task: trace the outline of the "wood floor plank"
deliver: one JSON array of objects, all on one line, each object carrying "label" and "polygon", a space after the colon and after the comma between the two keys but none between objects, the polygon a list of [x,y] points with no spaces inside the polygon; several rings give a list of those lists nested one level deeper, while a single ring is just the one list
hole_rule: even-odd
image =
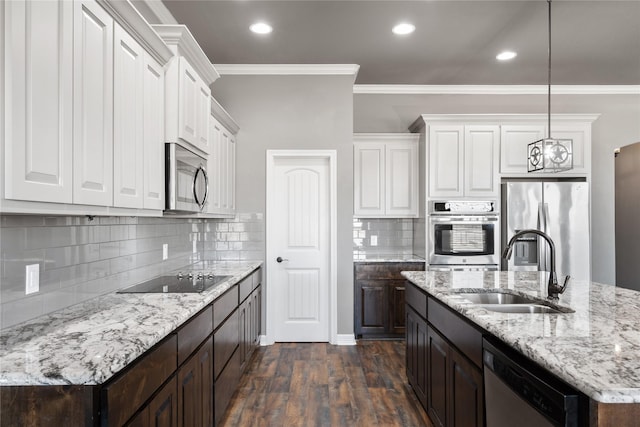
[{"label": "wood floor plank", "polygon": [[281,343],[259,348],[245,373],[220,425],[225,426],[257,426],[261,427],[290,426],[350,426],[366,427],[379,426],[400,426],[405,427],[432,426],[406,379],[404,341],[359,341],[356,346],[335,346],[324,343]]}]

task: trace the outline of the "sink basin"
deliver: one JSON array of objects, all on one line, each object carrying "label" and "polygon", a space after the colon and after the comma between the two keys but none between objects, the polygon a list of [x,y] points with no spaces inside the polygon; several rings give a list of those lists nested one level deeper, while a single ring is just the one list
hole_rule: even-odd
[{"label": "sink basin", "polygon": [[535,304],[478,304],[477,306],[485,309],[489,311],[508,313],[546,313],[550,314],[569,313],[575,312],[573,310],[565,308],[557,308],[545,305]]},{"label": "sink basin", "polygon": [[475,304],[530,304],[535,302],[533,300],[522,296],[508,293],[496,292],[490,292],[484,293],[462,293],[456,294]]},{"label": "sink basin", "polygon": [[525,296],[504,292],[462,292],[455,295],[473,304],[474,306],[481,307],[489,311],[508,313],[546,313],[550,314],[567,313],[574,313],[573,309],[554,305],[543,299]]}]

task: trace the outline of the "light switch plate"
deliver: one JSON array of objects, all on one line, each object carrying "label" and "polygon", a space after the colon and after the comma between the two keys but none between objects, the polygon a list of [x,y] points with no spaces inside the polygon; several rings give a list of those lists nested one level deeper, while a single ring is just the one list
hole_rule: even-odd
[{"label": "light switch plate", "polygon": [[163,260],[167,260],[168,258],[168,244],[166,243],[164,243],[162,247],[163,251]]},{"label": "light switch plate", "polygon": [[372,235],[371,237],[370,235],[370,245],[373,246],[377,246],[377,237],[376,235]]},{"label": "light switch plate", "polygon": [[28,295],[34,293],[39,292],[39,264],[33,264],[29,265],[26,265],[25,270],[25,294]]}]

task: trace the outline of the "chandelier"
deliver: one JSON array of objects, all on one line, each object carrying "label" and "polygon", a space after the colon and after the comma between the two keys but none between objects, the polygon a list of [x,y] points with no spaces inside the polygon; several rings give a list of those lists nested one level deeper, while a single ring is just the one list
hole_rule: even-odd
[{"label": "chandelier", "polygon": [[548,98],[547,102],[548,112],[547,138],[541,139],[528,144],[528,172],[558,172],[572,169],[573,166],[572,139],[556,139],[551,137],[551,0],[547,0],[548,6]]}]

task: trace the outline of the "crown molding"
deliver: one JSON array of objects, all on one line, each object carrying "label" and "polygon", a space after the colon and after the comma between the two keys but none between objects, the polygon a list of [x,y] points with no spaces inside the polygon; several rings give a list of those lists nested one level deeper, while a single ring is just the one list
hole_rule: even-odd
[{"label": "crown molding", "polygon": [[215,98],[211,97],[211,114],[226,128],[233,134],[236,135],[239,130],[239,126],[226,110],[219,104]]},{"label": "crown molding", "polygon": [[[546,95],[548,91],[548,85],[354,85],[353,94],[383,94],[396,95],[448,94],[471,95]],[[640,95],[640,85],[551,85],[551,94],[586,95]]]},{"label": "crown molding", "polygon": [[211,85],[220,76],[219,74],[187,27],[183,25],[163,25],[152,25],[152,27],[173,52],[177,55],[186,57],[189,62],[203,79],[207,85]]},{"label": "crown molding", "polygon": [[353,141],[356,142],[362,141],[366,142],[375,141],[416,141],[419,139],[419,135],[412,133],[353,133]]},{"label": "crown molding", "polygon": [[[428,124],[443,123],[458,123],[473,124],[477,123],[486,124],[523,124],[535,122],[546,123],[549,115],[538,113],[527,113],[523,114],[513,113],[498,114],[500,113],[489,113],[485,114],[421,114],[408,128],[410,132],[418,132]],[[552,123],[575,122],[583,122],[591,124],[601,116],[597,113],[580,113],[576,114],[551,114]]]},{"label": "crown molding", "polygon": [[351,75],[355,79],[359,70],[360,66],[356,64],[215,64],[215,67],[221,75]]},{"label": "crown molding", "polygon": [[141,44],[146,51],[156,60],[163,66],[173,57],[173,53],[170,49],[152,28],[138,10],[129,1],[107,0],[98,0],[98,2],[136,41]]}]

